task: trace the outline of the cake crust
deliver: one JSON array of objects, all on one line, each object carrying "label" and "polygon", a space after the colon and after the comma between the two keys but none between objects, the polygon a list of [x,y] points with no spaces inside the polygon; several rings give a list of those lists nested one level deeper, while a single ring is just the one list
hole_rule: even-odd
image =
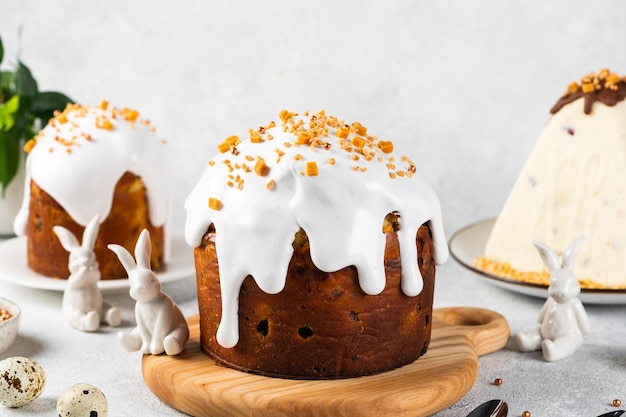
[{"label": "cake crust", "polygon": [[390,370],[413,362],[426,352],[430,339],[435,270],[432,239],[428,227],[424,225],[419,228],[416,238],[419,268],[424,280],[423,291],[416,297],[405,296],[401,288],[401,268],[399,242],[394,230],[386,231],[385,264],[387,285],[380,295],[368,295],[360,288],[356,268],[347,267],[335,272],[324,272],[315,267],[310,257],[308,237],[302,229],[297,233],[293,243],[294,252],[289,265],[284,289],[276,294],[268,294],[261,290],[250,275],[244,280],[239,297],[239,341],[233,348],[224,348],[216,341],[216,334],[221,317],[220,281],[217,256],[214,243],[216,231],[211,227],[195,250],[202,349],[220,364],[243,371],[268,376],[301,379],[328,379],[354,377],[374,374]]},{"label": "cake crust", "polygon": [[[146,189],[140,177],[126,171],[115,186],[112,208],[108,216],[101,225],[94,249],[103,280],[126,278],[126,272],[113,253],[106,246],[110,243],[116,243],[132,251],[139,234],[144,228],[149,229],[153,247],[151,257],[152,266],[155,271],[162,267],[164,254],[164,226],[154,227],[149,220]],[[68,253],[61,245],[53,230],[54,226],[59,225],[68,229],[76,236],[82,236],[85,227],[75,222],[62,206],[36,183],[31,180],[28,218],[26,228],[27,242],[27,258],[28,266],[37,273],[50,277],[66,279],[70,274],[68,268]]]}]

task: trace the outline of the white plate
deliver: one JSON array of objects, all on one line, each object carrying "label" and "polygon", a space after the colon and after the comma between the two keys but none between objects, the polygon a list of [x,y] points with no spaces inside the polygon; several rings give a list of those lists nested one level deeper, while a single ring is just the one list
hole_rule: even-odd
[{"label": "white plate", "polygon": [[[0,280],[21,286],[47,290],[64,291],[67,280],[52,278],[37,274],[27,266],[26,247],[26,237],[16,237],[0,243]],[[183,237],[174,235],[171,241],[170,255],[163,271],[158,271],[157,274],[161,283],[165,283],[182,279],[195,274],[193,251],[186,243]],[[129,288],[127,279],[116,279],[112,280],[103,280],[98,283],[101,290],[120,290]]]},{"label": "white plate", "polygon": [[[543,298],[547,298],[547,286],[522,282],[496,276],[473,266],[473,260],[484,255],[484,249],[494,223],[496,219],[490,219],[471,224],[457,231],[451,238],[449,242],[449,248],[452,255],[460,264],[486,278],[490,283],[508,290],[527,295]],[[579,297],[584,304],[626,304],[626,290],[603,290],[583,289]]]}]

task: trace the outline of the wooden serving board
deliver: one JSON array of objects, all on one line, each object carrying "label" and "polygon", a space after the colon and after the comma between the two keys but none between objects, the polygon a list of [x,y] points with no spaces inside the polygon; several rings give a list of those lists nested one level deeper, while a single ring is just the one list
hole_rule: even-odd
[{"label": "wooden serving board", "polygon": [[144,355],[142,365],[145,382],[152,391],[168,405],[192,416],[203,417],[267,416],[280,417],[396,416],[427,416],[446,408],[459,400],[471,389],[476,377],[478,364],[477,357],[501,349],[509,339],[509,327],[504,317],[490,310],[471,308],[434,309],[431,341],[427,353],[415,362],[395,370],[372,376],[334,380],[292,380],[258,376],[219,366],[200,350],[198,316],[189,318],[191,336],[184,352],[177,356],[157,355]]}]

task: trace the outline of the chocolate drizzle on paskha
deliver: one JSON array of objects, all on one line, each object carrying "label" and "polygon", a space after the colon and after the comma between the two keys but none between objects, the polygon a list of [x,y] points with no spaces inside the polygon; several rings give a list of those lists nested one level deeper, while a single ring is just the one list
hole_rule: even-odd
[{"label": "chocolate drizzle on paskha", "polygon": [[585,75],[580,81],[580,83],[572,82],[568,87],[564,94],[550,110],[550,114],[555,114],[566,105],[580,98],[584,98],[584,114],[590,114],[594,103],[598,101],[608,106],[613,106],[626,98],[626,77],[621,77],[615,73],[610,72],[608,69],[602,69],[598,74],[592,73]]}]

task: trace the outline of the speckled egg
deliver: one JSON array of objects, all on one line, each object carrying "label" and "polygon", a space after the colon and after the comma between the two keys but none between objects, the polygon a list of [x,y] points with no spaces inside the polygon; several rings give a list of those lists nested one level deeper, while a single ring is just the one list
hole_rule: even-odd
[{"label": "speckled egg", "polygon": [[38,363],[28,358],[22,357],[10,357],[0,361],[0,403],[8,407],[20,407],[34,401],[42,392],[44,388],[46,379],[44,370]]},{"label": "speckled egg", "polygon": [[90,384],[84,383],[78,383],[67,388],[60,396],[57,402],[57,412],[59,417],[106,417],[108,413],[108,403],[106,398],[100,389]]}]

